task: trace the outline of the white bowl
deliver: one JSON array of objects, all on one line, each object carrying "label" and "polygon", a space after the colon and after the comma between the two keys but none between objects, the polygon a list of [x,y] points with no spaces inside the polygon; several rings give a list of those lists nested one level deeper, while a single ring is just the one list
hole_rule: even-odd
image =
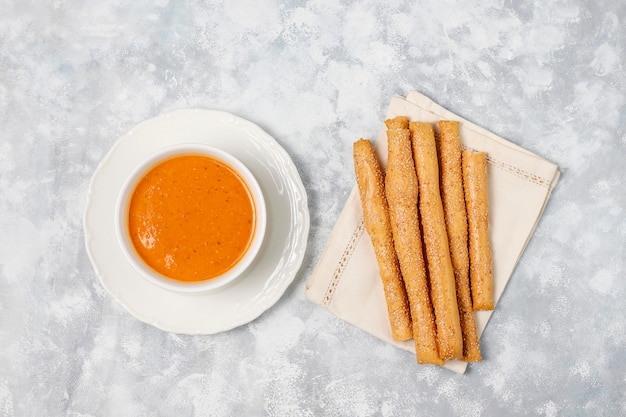
[{"label": "white bowl", "polygon": [[[116,234],[122,251],[129,262],[144,278],[157,285],[168,290],[183,292],[201,292],[214,290],[223,286],[240,276],[254,260],[262,245],[265,233],[267,217],[265,202],[260,186],[253,175],[242,162],[230,154],[217,148],[201,144],[187,143],[162,148],[150,155],[145,159],[133,170],[124,183],[118,197],[115,214]],[[252,240],[246,252],[234,266],[219,276],[202,281],[194,282],[185,282],[166,277],[148,266],[135,249],[128,231],[128,210],[130,201],[136,186],[146,173],[162,161],[176,156],[189,154],[197,154],[209,156],[226,164],[236,171],[243,179],[247,185],[254,203],[255,228]]]}]

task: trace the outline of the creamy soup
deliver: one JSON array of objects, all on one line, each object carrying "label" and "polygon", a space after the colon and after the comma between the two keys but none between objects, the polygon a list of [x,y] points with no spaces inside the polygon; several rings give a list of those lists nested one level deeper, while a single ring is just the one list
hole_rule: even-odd
[{"label": "creamy soup", "polygon": [[245,254],[253,238],[255,226],[255,210],[254,203],[246,183],[229,165],[208,156],[194,154],[173,157],[156,165],[138,182],[131,199],[129,209],[129,233],[134,247],[146,264],[166,277],[179,281],[196,282],[215,278],[232,268]]}]

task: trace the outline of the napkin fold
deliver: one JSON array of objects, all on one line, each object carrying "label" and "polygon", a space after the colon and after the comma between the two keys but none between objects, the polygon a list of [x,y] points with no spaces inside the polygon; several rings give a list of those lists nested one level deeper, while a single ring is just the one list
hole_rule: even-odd
[{"label": "napkin fold", "polygon": [[[393,96],[386,117],[408,116],[411,121],[436,122],[440,120],[459,120],[460,124],[460,136],[463,147],[486,152],[488,157],[489,215],[489,229],[492,252],[494,301],[496,305],[540,218],[551,193],[559,178],[558,166],[454,114],[418,92],[410,92],[407,97]],[[320,258],[307,283],[305,295],[308,300],[325,308],[341,319],[395,346],[416,353],[413,340],[399,342],[392,339],[382,285],[374,252],[370,239],[364,228],[362,210],[358,190],[355,184],[336,223]],[[387,139],[384,125],[375,143],[375,150],[382,166],[386,167],[387,153]],[[480,311],[475,313],[479,338],[491,317],[492,311]],[[464,373],[468,364],[461,361],[448,361],[444,366],[458,373]]]}]

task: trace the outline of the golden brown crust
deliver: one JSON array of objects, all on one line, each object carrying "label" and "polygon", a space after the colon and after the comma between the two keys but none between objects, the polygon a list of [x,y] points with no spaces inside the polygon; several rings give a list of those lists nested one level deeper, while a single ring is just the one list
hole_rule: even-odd
[{"label": "golden brown crust", "polygon": [[385,124],[388,130],[399,129],[408,129],[409,125],[409,118],[406,116],[397,116],[396,118],[390,119],[385,120]]},{"label": "golden brown crust", "polygon": [[383,173],[369,140],[361,139],[354,143],[354,161],[356,177],[362,204],[365,228],[371,239],[375,252],[383,285],[393,339],[401,341],[412,338],[412,327],[407,297],[394,247],[387,202],[385,194]]},{"label": "golden brown crust", "polygon": [[418,184],[414,166],[407,117],[386,120],[388,141],[388,155],[385,188],[388,204],[395,247],[404,281],[410,306],[417,360],[421,364],[432,364],[443,365],[443,361],[438,354],[435,322],[429,292],[421,239],[417,206],[418,196]]},{"label": "golden brown crust", "polygon": [[449,247],[439,187],[439,173],[435,140],[432,125],[428,123],[413,122],[409,123],[413,148],[413,152],[419,186],[419,206],[431,291],[431,299],[434,309],[437,328],[438,349],[441,358],[445,360],[461,358],[463,354],[463,342],[456,293],[455,279],[449,251]]},{"label": "golden brown crust", "polygon": [[462,165],[464,189],[468,217],[469,235],[470,281],[473,306],[473,310],[493,310],[494,306],[493,300],[492,259],[489,241],[488,222],[488,199],[486,153],[480,152],[474,152],[470,150],[465,150],[462,155]]},{"label": "golden brown crust", "polygon": [[440,167],[440,186],[451,259],[454,271],[460,320],[463,339],[463,360],[473,362],[482,360],[471,298],[469,278],[468,232],[466,208],[462,181],[463,181],[461,162],[461,146],[459,132],[459,122],[453,121],[439,121],[439,132],[438,151]]}]

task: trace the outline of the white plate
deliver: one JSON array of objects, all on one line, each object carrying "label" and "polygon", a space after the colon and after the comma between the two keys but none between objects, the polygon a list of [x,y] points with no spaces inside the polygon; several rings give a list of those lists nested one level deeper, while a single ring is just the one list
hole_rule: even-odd
[{"label": "white plate", "polygon": [[[189,334],[210,334],[228,330],[252,321],[277,302],[293,280],[301,265],[306,247],[310,221],[306,193],[296,168],[287,153],[274,139],[253,123],[225,112],[200,109],[185,109],[171,112],[143,122],[118,140],[96,169],[89,189],[84,220],[86,248],[95,271],[105,289],[129,312],[138,319],[166,331]],[[267,228],[264,242],[254,262],[241,277],[220,290],[199,294],[176,293],[160,288],[141,277],[126,260],[118,244],[115,233],[114,216],[116,199],[126,177],[147,155],[165,146],[186,142],[203,143],[220,148],[232,154],[244,163],[255,176],[261,187],[267,204]]]}]

